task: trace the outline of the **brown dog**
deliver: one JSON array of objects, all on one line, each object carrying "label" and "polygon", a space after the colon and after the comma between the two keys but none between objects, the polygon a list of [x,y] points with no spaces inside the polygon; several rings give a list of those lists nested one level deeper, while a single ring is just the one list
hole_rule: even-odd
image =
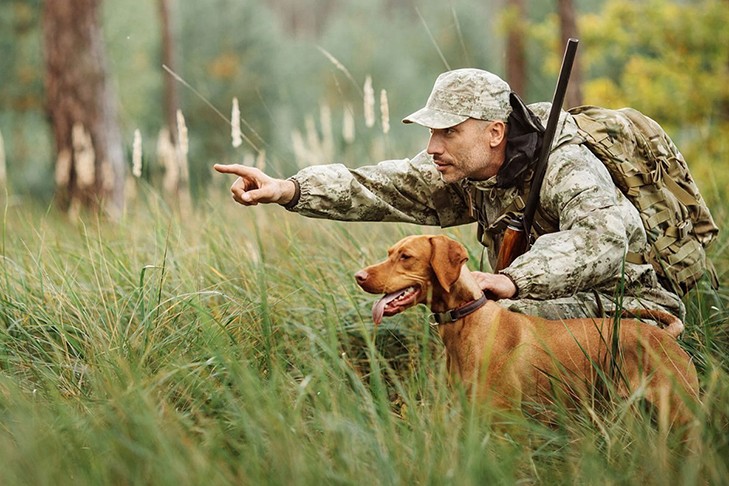
[{"label": "brown dog", "polygon": [[[552,321],[512,312],[485,298],[475,279],[465,265],[467,254],[462,244],[444,236],[411,236],[403,239],[388,250],[388,258],[383,262],[360,270],[355,276],[357,282],[366,292],[387,294],[373,306],[373,319],[378,325],[383,316],[394,315],[421,302],[433,310],[446,351],[448,371],[475,392],[477,399],[487,401],[498,410],[518,410],[529,404],[546,404],[554,400],[555,396],[580,400],[589,397],[602,376],[614,376],[614,390],[623,397],[640,390],[647,401],[655,407],[660,426],[664,430],[673,423],[687,425],[693,417],[687,402],[697,401],[699,388],[696,370],[689,355],[677,344],[675,337],[684,327],[675,317],[659,312],[649,312],[650,318],[668,325],[671,332],[631,319],[620,319],[618,346],[611,346],[615,319],[605,318]],[[610,366],[620,369],[611,375]]]}]

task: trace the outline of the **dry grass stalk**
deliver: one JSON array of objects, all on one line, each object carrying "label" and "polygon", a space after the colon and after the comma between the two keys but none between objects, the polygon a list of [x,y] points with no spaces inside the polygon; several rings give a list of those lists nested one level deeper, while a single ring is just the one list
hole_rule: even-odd
[{"label": "dry grass stalk", "polygon": [[178,171],[179,175],[176,194],[178,208],[181,214],[188,215],[192,212],[192,204],[191,195],[189,189],[189,175],[188,156],[189,148],[188,131],[182,111],[177,109],[178,140],[177,161]]},{"label": "dry grass stalk", "polygon": [[321,135],[317,128],[315,118],[310,115],[306,116],[305,121],[305,134],[297,129],[292,130],[292,143],[294,154],[297,164],[301,168],[310,165],[325,163],[331,160],[334,156],[335,148],[332,125],[331,114],[329,107],[325,105],[321,105],[320,110],[320,117]]},{"label": "dry grass stalk", "polygon": [[178,147],[181,154],[187,156],[189,150],[188,137],[188,131],[183,113],[178,109],[176,113],[177,126],[178,134]]},{"label": "dry grass stalk", "polygon": [[352,75],[346,67],[329,52],[323,48],[319,46],[318,48],[336,68],[345,74],[345,75],[350,81],[353,85],[359,89],[359,86]]},{"label": "dry grass stalk", "polygon": [[231,128],[232,146],[235,148],[239,147],[242,143],[242,135],[240,123],[241,117],[239,106],[239,103],[237,97],[234,97],[232,103],[231,124]]},{"label": "dry grass stalk", "polygon": [[382,89],[380,93],[380,106],[382,129],[384,134],[388,133],[390,129],[389,112],[389,107],[386,89]]},{"label": "dry grass stalk", "polygon": [[372,83],[372,78],[368,75],[366,78],[364,86],[364,115],[366,127],[370,128],[374,126],[375,122],[375,98],[374,91]]},{"label": "dry grass stalk", "polygon": [[136,129],[134,133],[133,145],[132,160],[132,172],[133,176],[137,178],[141,177],[142,173],[142,139],[140,130]]},{"label": "dry grass stalk", "polygon": [[353,110],[351,105],[347,104],[344,108],[343,112],[342,127],[342,136],[345,142],[349,144],[353,143],[355,140],[355,123]]},{"label": "dry grass stalk", "polygon": [[177,192],[179,177],[178,161],[176,149],[171,140],[170,131],[166,128],[160,129],[157,145],[157,157],[164,169],[162,185],[165,192],[173,194]]},{"label": "dry grass stalk", "polygon": [[177,110],[178,141],[178,148],[180,181],[186,183],[189,179],[188,161],[187,156],[189,152],[189,148],[188,131],[184,117],[181,110]]}]

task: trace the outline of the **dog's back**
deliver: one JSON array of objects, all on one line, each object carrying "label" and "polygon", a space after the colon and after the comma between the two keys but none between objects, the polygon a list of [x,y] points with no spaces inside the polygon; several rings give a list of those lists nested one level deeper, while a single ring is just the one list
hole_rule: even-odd
[{"label": "dog's back", "polygon": [[[691,420],[692,414],[687,403],[698,402],[699,388],[697,374],[691,358],[667,331],[632,319],[581,319],[553,321],[517,314],[504,310],[499,319],[498,327],[520,326],[520,337],[511,350],[501,350],[511,357],[513,369],[509,373],[518,375],[521,402],[546,403],[553,400],[555,392],[580,400],[587,398],[593,391],[607,388],[622,397],[627,397],[638,390],[644,390],[644,398],[663,414],[663,420],[685,424]],[[615,328],[619,329],[619,339],[614,339]],[[482,322],[481,326],[488,327],[495,323]]]}]

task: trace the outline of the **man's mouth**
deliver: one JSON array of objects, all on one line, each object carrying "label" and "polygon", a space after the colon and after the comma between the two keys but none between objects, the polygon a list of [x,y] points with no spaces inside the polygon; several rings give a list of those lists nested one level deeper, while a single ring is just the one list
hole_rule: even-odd
[{"label": "man's mouth", "polygon": [[387,294],[373,304],[372,311],[372,316],[375,326],[381,323],[383,316],[391,316],[401,312],[414,305],[417,304],[417,300],[421,292],[418,287],[413,286],[391,293]]},{"label": "man's mouth", "polygon": [[434,159],[434,164],[439,172],[442,172],[446,170],[452,166],[452,164],[440,159]]}]

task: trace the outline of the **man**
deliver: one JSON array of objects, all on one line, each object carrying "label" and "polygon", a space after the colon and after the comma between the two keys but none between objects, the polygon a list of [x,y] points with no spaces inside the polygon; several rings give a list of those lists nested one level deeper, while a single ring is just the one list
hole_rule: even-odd
[{"label": "man", "polygon": [[[528,128],[534,125],[535,114],[546,122],[550,104],[542,103],[525,107],[502,79],[492,73],[475,69],[461,69],[440,74],[425,106],[402,121],[429,127],[431,136],[426,150],[411,159],[383,161],[376,165],[350,169],[340,164],[307,167],[287,180],[271,178],[257,169],[238,165],[215,165],[217,171],[239,176],[230,189],[234,200],[240,204],[277,203],[304,216],[353,221],[397,221],[445,227],[478,221],[480,242],[488,247],[491,264],[495,262],[508,216],[523,209],[540,136]],[[570,114],[562,112],[540,194],[540,206],[534,225],[537,238],[529,250],[498,273],[474,272],[482,288],[493,292],[508,309],[553,319],[597,316],[614,308],[618,287],[622,308],[663,309],[683,319],[685,310],[679,297],[660,286],[651,264],[636,264],[625,261],[626,252],[642,253],[647,247],[646,236],[638,211],[618,190],[603,164],[583,145]]]}]

